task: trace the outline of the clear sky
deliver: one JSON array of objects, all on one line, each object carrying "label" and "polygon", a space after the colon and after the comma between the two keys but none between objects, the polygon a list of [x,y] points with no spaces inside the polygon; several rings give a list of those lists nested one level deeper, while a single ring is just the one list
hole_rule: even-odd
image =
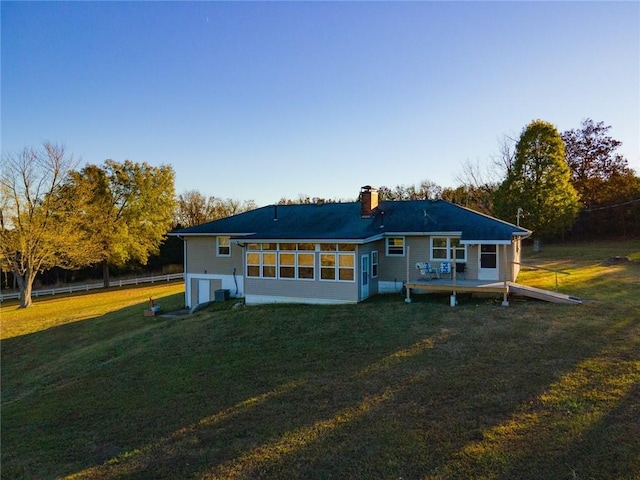
[{"label": "clear sky", "polygon": [[61,143],[84,163],[101,164],[106,158],[174,166],[177,194],[194,188],[204,194],[265,205],[301,195],[354,200],[362,185],[412,185],[428,179],[442,186],[456,186],[464,162],[490,164],[504,134],[517,138],[527,123],[538,118],[553,123],[561,131],[578,128],[585,117],[611,125],[610,135],[624,143],[620,151],[640,173],[640,2],[624,2],[15,2],[1,1],[1,137],[3,154],[48,141]]}]

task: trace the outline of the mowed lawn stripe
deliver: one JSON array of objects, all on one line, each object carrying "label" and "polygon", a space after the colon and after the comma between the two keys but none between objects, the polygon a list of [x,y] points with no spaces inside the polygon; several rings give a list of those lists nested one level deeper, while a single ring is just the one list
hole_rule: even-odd
[{"label": "mowed lawn stripe", "polygon": [[[187,318],[142,317],[146,297],[101,315],[5,339],[2,343],[2,478],[148,479],[205,478],[324,479],[567,478],[640,479],[640,298],[633,287],[640,277],[637,241],[598,247],[598,258],[578,245],[548,247],[534,258],[537,265],[560,265],[571,274],[558,287],[586,299],[583,305],[558,305],[515,298],[506,309],[498,298],[460,295],[458,307],[450,308],[447,295],[416,295],[412,304],[405,304],[401,295],[380,296],[357,305],[326,306],[274,305],[232,308],[236,301],[219,302]],[[179,308],[184,301],[182,291],[168,296],[157,295],[158,303]],[[629,255],[633,262],[609,267],[604,260],[613,255]],[[523,275],[533,281],[548,281],[534,270]]]}]

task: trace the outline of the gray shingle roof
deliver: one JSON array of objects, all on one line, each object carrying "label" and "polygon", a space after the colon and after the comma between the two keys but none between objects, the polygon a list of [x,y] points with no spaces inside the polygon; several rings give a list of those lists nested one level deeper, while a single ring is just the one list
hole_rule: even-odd
[{"label": "gray shingle roof", "polygon": [[221,235],[240,236],[258,239],[291,240],[350,240],[361,241],[385,234],[404,234],[461,233],[461,240],[478,240],[510,241],[513,235],[527,236],[531,233],[525,229],[442,200],[413,200],[411,201],[381,202],[371,217],[361,218],[360,202],[267,206],[226,218],[173,232],[173,235],[189,236],[194,235]]}]

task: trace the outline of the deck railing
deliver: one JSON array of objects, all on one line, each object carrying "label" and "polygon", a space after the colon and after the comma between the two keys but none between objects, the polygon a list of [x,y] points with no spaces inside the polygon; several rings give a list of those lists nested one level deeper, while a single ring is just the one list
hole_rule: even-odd
[{"label": "deck railing", "polygon": [[[113,280],[109,283],[111,287],[120,287],[130,285],[135,285],[149,283],[167,282],[182,279],[184,278],[184,273],[173,273],[175,274],[154,275],[143,277]],[[31,296],[36,298],[40,296],[53,295],[65,293],[73,293],[83,291],[87,291],[95,289],[104,288],[103,282],[78,285],[69,285],[64,287],[33,290]],[[20,299],[20,292],[4,293],[0,292],[0,303],[7,300],[14,299]]]},{"label": "deck railing", "polygon": [[550,272],[555,273],[555,290],[558,291],[558,274],[566,275],[570,275],[570,272],[552,269],[535,265],[513,261],[515,262],[511,262],[511,263],[519,265],[522,267],[529,268],[535,270],[541,270]]}]

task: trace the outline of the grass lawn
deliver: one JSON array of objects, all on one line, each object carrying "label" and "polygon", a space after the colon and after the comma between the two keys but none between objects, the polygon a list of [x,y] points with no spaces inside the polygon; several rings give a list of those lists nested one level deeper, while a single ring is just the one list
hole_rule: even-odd
[{"label": "grass lawn", "polygon": [[[450,308],[448,296],[415,295],[409,305],[398,295],[380,296],[357,305],[335,306],[273,305],[232,309],[233,301],[219,303],[185,318],[151,318],[141,315],[150,295],[167,311],[183,305],[182,287],[174,284],[38,300],[32,309],[21,310],[10,304],[2,305],[2,478],[137,479],[549,479],[640,479],[640,241],[546,246],[537,255],[525,250],[526,262],[570,272],[559,278],[559,290],[585,299],[583,305],[560,305],[514,298],[508,308],[500,306],[500,299],[459,296],[459,306]],[[537,287],[555,288],[555,276],[544,271],[526,270],[517,280]],[[629,256],[633,263],[605,265],[611,256]]]}]

